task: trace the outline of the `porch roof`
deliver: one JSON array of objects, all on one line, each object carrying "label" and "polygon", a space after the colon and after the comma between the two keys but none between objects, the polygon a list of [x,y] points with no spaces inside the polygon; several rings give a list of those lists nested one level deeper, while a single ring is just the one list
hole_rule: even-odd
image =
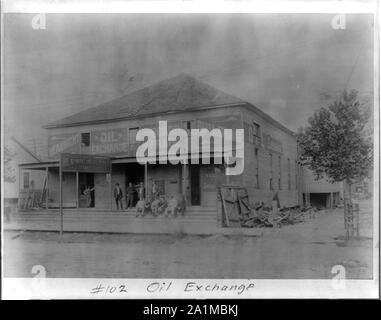
[{"label": "porch roof", "polygon": [[[59,168],[60,162],[59,160],[51,160],[53,161],[49,161],[30,163],[25,163],[19,164],[19,168],[23,169],[32,170],[44,170],[47,168]],[[110,157],[112,164],[135,163],[137,163],[136,157],[120,156],[113,156],[115,157]],[[188,153],[188,155],[189,159],[198,158],[202,159],[203,158],[214,158],[215,154],[212,150],[209,155],[196,154]],[[160,156],[156,156],[156,160],[158,161]],[[223,154],[222,157],[223,159]]]},{"label": "porch roof", "polygon": [[53,161],[48,161],[32,163],[25,163],[19,164],[19,168],[23,169],[34,170],[43,170],[47,168],[55,167],[59,168],[59,161],[57,160]]},{"label": "porch roof", "polygon": [[[23,169],[34,170],[44,170],[47,168],[59,168],[60,162],[59,160],[51,160],[53,161],[49,161],[30,163],[25,163],[19,164],[19,168]],[[130,157],[122,156],[120,157],[111,157],[111,160],[112,164],[123,163],[133,163],[137,162],[135,157]]]}]

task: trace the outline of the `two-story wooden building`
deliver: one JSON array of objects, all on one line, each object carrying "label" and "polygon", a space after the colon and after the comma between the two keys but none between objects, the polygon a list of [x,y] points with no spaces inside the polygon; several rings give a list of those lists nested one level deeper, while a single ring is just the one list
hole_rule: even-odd
[{"label": "two-story wooden building", "polygon": [[[19,168],[27,170],[45,170],[48,195],[46,199],[46,208],[57,207],[59,199],[59,153],[67,153],[101,155],[110,157],[112,162],[112,174],[92,173],[63,173],[63,207],[83,208],[87,205],[83,198],[83,190],[88,185],[94,188],[91,207],[101,210],[115,210],[112,190],[115,183],[119,183],[125,195],[126,187],[130,182],[134,185],[143,182],[149,195],[153,181],[159,189],[160,193],[169,197],[176,194],[184,194],[188,207],[213,209],[217,210],[217,186],[226,183],[235,184],[247,187],[251,202],[270,202],[277,192],[282,206],[295,206],[301,202],[301,171],[297,163],[298,148],[295,134],[284,126],[250,103],[223,92],[190,76],[182,74],[134,92],[109,102],[58,120],[45,126],[48,131],[49,159],[36,163],[21,164]],[[193,129],[244,129],[244,172],[236,176],[226,176],[226,165],[214,163],[213,152],[210,156],[210,164],[152,164],[142,165],[137,162],[136,149],[142,142],[136,141],[136,135],[139,129],[150,128],[157,132],[158,122],[167,120],[168,131],[174,128],[182,128],[189,132]]]}]

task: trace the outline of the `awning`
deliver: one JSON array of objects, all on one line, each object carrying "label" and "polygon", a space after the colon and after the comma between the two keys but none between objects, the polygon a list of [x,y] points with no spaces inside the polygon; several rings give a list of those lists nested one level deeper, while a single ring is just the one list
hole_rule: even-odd
[{"label": "awning", "polygon": [[45,170],[46,168],[50,168],[54,167],[55,168],[59,168],[59,161],[51,161],[47,162],[29,163],[18,164],[20,169],[37,170]]}]

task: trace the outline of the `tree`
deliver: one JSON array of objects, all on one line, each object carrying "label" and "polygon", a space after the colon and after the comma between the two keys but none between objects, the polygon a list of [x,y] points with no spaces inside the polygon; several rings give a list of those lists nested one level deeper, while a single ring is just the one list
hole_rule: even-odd
[{"label": "tree", "polygon": [[14,183],[16,180],[15,172],[15,168],[12,165],[12,161],[15,155],[6,145],[4,148],[4,181],[10,183]]},{"label": "tree", "polygon": [[344,182],[344,199],[352,205],[351,187],[354,182],[368,175],[373,163],[373,146],[372,137],[366,134],[366,127],[370,114],[366,106],[359,101],[357,91],[353,90],[349,92],[344,91],[340,98],[331,103],[325,108],[319,108],[308,121],[309,125],[305,128],[301,128],[298,137],[298,141],[300,148],[300,160],[302,164],[308,166],[315,174],[317,179],[321,179],[324,174],[332,182]]}]

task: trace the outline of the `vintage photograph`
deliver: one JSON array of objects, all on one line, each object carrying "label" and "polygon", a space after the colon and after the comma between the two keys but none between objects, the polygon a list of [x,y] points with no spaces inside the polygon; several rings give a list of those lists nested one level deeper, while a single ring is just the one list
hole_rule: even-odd
[{"label": "vintage photograph", "polygon": [[337,274],[351,280],[373,280],[378,271],[378,219],[374,209],[378,207],[378,182],[374,174],[379,160],[374,157],[379,107],[377,73],[378,50],[374,41],[376,20],[373,14],[287,13],[193,13],[3,13],[3,96],[2,143],[3,184],[2,192],[3,278],[32,278],[38,275],[48,278],[173,279],[301,279],[331,280]]}]

